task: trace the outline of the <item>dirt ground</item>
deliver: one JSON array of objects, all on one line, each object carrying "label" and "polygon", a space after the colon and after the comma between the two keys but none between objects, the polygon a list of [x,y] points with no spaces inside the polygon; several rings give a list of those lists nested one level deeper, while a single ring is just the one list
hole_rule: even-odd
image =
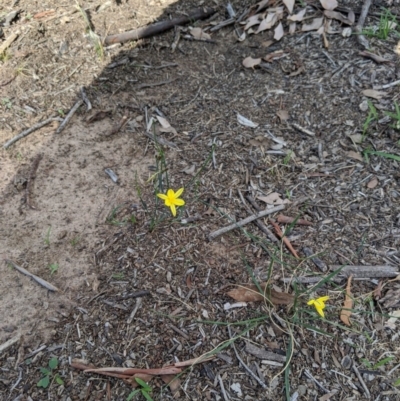
[{"label": "dirt ground", "polygon": [[[228,18],[223,1],[80,1],[89,18],[92,32],[102,37],[183,15],[195,7],[213,7],[216,12],[211,18],[182,25],[181,40],[172,52],[176,29],[143,40],[96,48],[81,12],[70,2],[36,2],[21,0],[0,3],[0,21],[13,10],[20,12],[7,27],[2,24],[3,41],[13,33],[19,33],[0,60],[0,144],[49,117],[55,120],[0,152],[0,399],[5,400],[126,400],[133,388],[121,379],[84,372],[72,366],[74,360],[100,367],[158,368],[210,354],[214,357],[185,371],[169,388],[159,375],[150,381],[152,399],[211,400],[393,400],[400,399],[400,324],[390,316],[400,316],[400,287],[397,280],[400,258],[400,130],[386,112],[395,113],[395,103],[400,104],[400,72],[399,29],[386,39],[370,38],[371,52],[386,59],[385,63],[365,56],[356,35],[328,34],[325,42],[320,34],[298,31],[275,42],[273,29],[238,40],[244,26],[236,23],[214,31],[206,42],[186,38],[188,26],[207,29]],[[294,302],[251,302],[231,299],[226,293],[235,286],[264,282]],[[331,272],[343,265],[372,266],[373,275],[352,278],[351,327],[339,319],[349,280]],[[284,210],[261,219],[269,231],[251,223],[212,239],[210,233],[264,209],[281,205]],[[174,219],[156,194],[183,187],[185,204]],[[377,3],[370,9],[366,26],[378,25],[383,6],[400,16],[399,1]],[[64,130],[56,134],[61,121],[80,98],[83,87],[93,110],[81,105]],[[329,296],[323,321],[307,303],[308,299]],[[57,287],[58,291],[50,291],[15,269],[10,261]],[[59,364],[50,374],[51,385],[45,389],[37,386],[53,356]],[[299,255],[297,259],[275,235],[275,220]],[[339,5],[360,15],[361,1],[339,1]],[[257,2],[231,1],[239,16]],[[245,69],[243,59],[269,56],[269,60]],[[305,220],[309,225],[285,224],[277,214]],[[309,14],[321,12],[314,2],[307,2]],[[305,276],[318,281],[298,283],[294,278]],[[111,171],[119,178],[114,182],[106,171]],[[390,268],[396,273],[378,275]],[[145,399],[142,393],[132,399]]]}]

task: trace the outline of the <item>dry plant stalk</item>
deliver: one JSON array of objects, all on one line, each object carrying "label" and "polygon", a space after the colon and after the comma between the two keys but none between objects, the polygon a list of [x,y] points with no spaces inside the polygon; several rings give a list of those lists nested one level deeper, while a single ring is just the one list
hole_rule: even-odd
[{"label": "dry plant stalk", "polygon": [[340,316],[341,321],[347,326],[351,326],[350,319],[350,317],[352,313],[350,309],[352,309],[353,305],[353,300],[351,294],[351,281],[354,275],[350,275],[347,282],[345,299],[343,307]]}]

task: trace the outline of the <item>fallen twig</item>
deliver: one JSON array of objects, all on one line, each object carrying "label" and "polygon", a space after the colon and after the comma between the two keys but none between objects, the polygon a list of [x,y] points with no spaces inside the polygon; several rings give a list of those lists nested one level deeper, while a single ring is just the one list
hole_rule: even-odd
[{"label": "fallen twig", "polygon": [[296,123],[288,123],[292,126],[299,131],[309,136],[315,136],[315,133],[307,129]]},{"label": "fallen twig", "polygon": [[71,109],[66,116],[63,121],[58,128],[55,133],[58,134],[63,130],[70,120],[75,113],[78,109],[83,103],[83,99],[82,101],[81,99],[77,101]]},{"label": "fallen twig", "polygon": [[7,349],[19,341],[21,337],[21,334],[17,334],[16,336],[10,339],[4,343],[0,345],[0,354]]},{"label": "fallen twig", "polygon": [[174,82],[177,79],[172,79],[164,81],[149,83],[141,84],[134,88],[138,90],[146,88],[160,86]]},{"label": "fallen twig", "polygon": [[263,217],[270,214],[283,210],[285,207],[284,205],[280,205],[271,209],[264,210],[260,212],[227,226],[213,232],[208,235],[209,240],[211,241],[218,237],[219,236],[228,232],[236,228],[242,227],[243,226],[255,220]]},{"label": "fallen twig", "polygon": [[39,153],[34,160],[32,164],[28,181],[26,187],[26,204],[29,208],[33,209],[37,208],[33,206],[31,202],[31,197],[33,182],[36,177],[36,173],[39,163],[42,158],[42,154]]},{"label": "fallen twig", "polygon": [[329,265],[330,270],[336,270],[341,268],[339,275],[348,277],[352,274],[354,278],[372,278],[393,277],[397,277],[400,273],[397,267],[388,265],[369,266],[347,265],[343,266],[339,265]]},{"label": "fallen twig", "polygon": [[231,345],[234,350],[236,356],[240,363],[244,368],[250,375],[263,389],[267,389],[269,387],[245,364],[239,355],[234,343],[234,339],[232,335],[230,326],[228,324],[228,330],[230,339],[232,340]]},{"label": "fallen twig", "polygon": [[57,292],[60,290],[59,289],[50,283],[43,279],[31,273],[25,269],[17,265],[12,261],[8,259],[5,259],[5,262],[11,264],[16,270],[25,275],[31,278],[41,285],[45,288],[51,291]]},{"label": "fallen twig", "polygon": [[136,302],[135,306],[126,322],[129,324],[132,323],[133,320],[138,310],[141,305],[142,301],[142,298],[140,297],[139,296],[136,300]]},{"label": "fallen twig", "polygon": [[294,256],[298,259],[299,259],[299,256],[296,251],[293,247],[289,240],[280,229],[279,225],[271,220],[269,220],[270,222],[273,226],[277,234],[282,240],[285,244],[286,246],[293,255]]},{"label": "fallen twig", "polygon": [[154,24],[119,34],[110,35],[106,37],[104,42],[106,46],[111,44],[118,43],[123,43],[132,40],[137,40],[143,38],[150,37],[170,29],[178,25],[183,25],[196,20],[208,18],[210,16],[215,13],[215,10],[211,8],[199,8],[190,13],[186,16],[179,17],[169,20],[161,21]]},{"label": "fallen twig", "polygon": [[87,112],[91,110],[92,109],[92,105],[89,99],[88,98],[84,87],[81,87],[80,91],[82,98],[82,99],[85,103],[87,108]]},{"label": "fallen twig", "polygon": [[125,115],[121,118],[121,119],[111,130],[107,135],[108,136],[114,135],[115,134],[119,132],[127,123],[129,119],[129,117]]},{"label": "fallen twig", "polygon": [[367,49],[369,48],[369,43],[365,36],[362,33],[362,32],[366,18],[368,14],[369,9],[372,3],[372,0],[364,0],[363,6],[362,7],[360,16],[356,26],[355,26],[354,30],[358,35],[358,41],[361,45]]},{"label": "fallen twig", "polygon": [[277,223],[290,224],[294,223],[297,225],[301,225],[310,226],[314,225],[310,221],[303,219],[298,219],[280,214],[281,215],[278,215],[276,219],[279,222]]},{"label": "fallen twig", "polygon": [[[278,240],[276,237],[263,222],[259,220],[255,220],[255,223],[261,231],[265,233],[269,240],[274,243],[278,242]],[[249,195],[248,194],[245,198],[253,207],[258,213],[261,210],[254,198]]]},{"label": "fallen twig", "polygon": [[52,118],[54,117],[47,119],[38,123],[34,125],[28,129],[23,131],[19,134],[16,136],[12,138],[3,145],[3,148],[6,149],[19,140],[32,133],[33,132],[54,121],[62,121],[62,119],[58,117]]},{"label": "fallen twig", "polygon": [[370,398],[371,396],[369,390],[360,373],[357,367],[356,367],[353,363],[352,368],[361,384],[364,390],[366,398]]},{"label": "fallen twig", "polygon": [[18,37],[20,33],[20,31],[18,30],[10,35],[2,44],[0,47],[0,54],[4,53],[8,48]]}]

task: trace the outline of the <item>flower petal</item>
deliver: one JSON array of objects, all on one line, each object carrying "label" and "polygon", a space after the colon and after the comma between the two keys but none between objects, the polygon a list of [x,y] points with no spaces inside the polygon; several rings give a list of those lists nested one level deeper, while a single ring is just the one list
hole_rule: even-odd
[{"label": "flower petal", "polygon": [[181,188],[176,192],[175,193],[175,197],[177,198],[181,196],[184,190],[183,186],[182,188]]},{"label": "flower petal", "polygon": [[174,198],[176,197],[175,193],[172,189],[168,189],[167,193],[167,197],[170,198]]},{"label": "flower petal", "polygon": [[321,297],[317,299],[319,301],[323,303],[325,303],[328,299],[329,301],[329,296],[323,296],[325,297]]},{"label": "flower petal", "polygon": [[178,206],[182,206],[185,205],[185,201],[182,199],[175,199],[174,202],[174,204]]},{"label": "flower petal", "polygon": [[322,307],[316,305],[316,309],[319,315],[324,318],[324,314],[323,309]]},{"label": "flower petal", "polygon": [[172,204],[168,207],[170,207],[172,215],[175,217],[176,215],[176,208],[174,204]]},{"label": "flower petal", "polygon": [[157,196],[158,197],[161,199],[166,200],[167,198],[168,197],[164,194],[158,193]]},{"label": "flower petal", "polygon": [[308,304],[306,305],[309,305],[310,306],[315,304],[315,300],[313,299],[312,299],[306,303]]}]

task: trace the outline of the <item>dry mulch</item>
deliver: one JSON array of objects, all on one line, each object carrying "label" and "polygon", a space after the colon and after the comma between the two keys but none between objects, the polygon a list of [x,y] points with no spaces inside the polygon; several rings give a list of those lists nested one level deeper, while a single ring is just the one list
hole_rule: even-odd
[{"label": "dry mulch", "polygon": [[[372,101],[381,117],[370,124],[364,143],[356,143],[368,114],[363,90],[400,80],[399,58],[393,51],[397,39],[370,39],[376,52],[391,61],[382,65],[361,55],[357,37],[329,36],[329,54],[319,36],[301,33],[286,37],[266,49],[263,44],[271,36],[269,32],[237,42],[233,27],[224,28],[211,35],[215,43],[182,40],[174,53],[169,49],[174,37],[173,31],[136,43],[108,48],[101,60],[84,34],[85,23],[72,6],[56,5],[54,13],[42,20],[33,18],[42,9],[21,0],[18,23],[26,30],[10,48],[9,59],[2,60],[0,80],[14,79],[2,88],[2,143],[46,117],[64,116],[77,100],[82,85],[95,109],[88,114],[82,106],[62,133],[55,136],[56,123],[28,136],[3,153],[1,164],[8,176],[1,188],[2,258],[11,259],[60,288],[60,293],[51,293],[3,264],[2,268],[0,344],[22,334],[21,339],[1,353],[0,395],[9,400],[125,400],[132,389],[124,381],[70,368],[74,359],[101,367],[156,368],[214,353],[215,357],[183,372],[175,399],[203,400],[224,399],[289,399],[394,400],[400,396],[397,388],[399,351],[398,322],[388,322],[389,314],[398,310],[398,282],[380,278],[354,279],[350,288],[354,302],[350,328],[339,320],[347,283],[345,276],[324,283],[313,290],[310,284],[293,284],[293,277],[327,275],[326,269],[339,265],[399,266],[400,212],[399,161],[371,154],[367,160],[360,154],[367,149],[399,155],[398,132],[382,112],[400,103],[398,86],[385,88],[386,96]],[[96,32],[101,36],[177,15],[197,4],[136,1],[132,4],[85,4]],[[283,215],[301,218],[312,225],[279,224],[301,259],[296,259],[279,240],[275,242],[253,222],[210,241],[211,232],[256,212],[246,197],[251,195],[259,209],[284,204]],[[226,294],[237,285],[268,281],[273,290],[296,295],[295,305],[274,305],[267,301],[238,304]],[[154,193],[184,187],[185,206],[174,220]],[[241,65],[246,56],[256,57],[282,49],[286,55],[263,68],[247,69]],[[41,390],[37,385],[51,357],[59,359],[55,371],[64,382]],[[329,295],[324,321],[305,303],[313,296]],[[155,400],[175,398],[159,376],[150,382]],[[37,154],[42,153],[31,190],[33,210],[23,200]],[[157,129],[145,135],[147,122],[163,115],[174,129]],[[238,121],[237,113],[258,124],[256,128],[246,127]],[[270,219],[278,220],[276,214],[262,219],[276,239]],[[368,23],[376,23],[379,7],[372,7]],[[119,177],[116,185],[104,171],[108,167]],[[222,3],[217,8],[217,21],[225,18]],[[57,261],[58,270],[51,275],[47,266]],[[232,6],[241,12],[247,7],[235,0]],[[320,259],[313,263],[306,247]],[[360,5],[347,2],[343,5],[357,10]],[[160,143],[148,138],[155,133]],[[254,375],[245,370],[238,356]],[[207,20],[197,24],[206,28]]]}]

